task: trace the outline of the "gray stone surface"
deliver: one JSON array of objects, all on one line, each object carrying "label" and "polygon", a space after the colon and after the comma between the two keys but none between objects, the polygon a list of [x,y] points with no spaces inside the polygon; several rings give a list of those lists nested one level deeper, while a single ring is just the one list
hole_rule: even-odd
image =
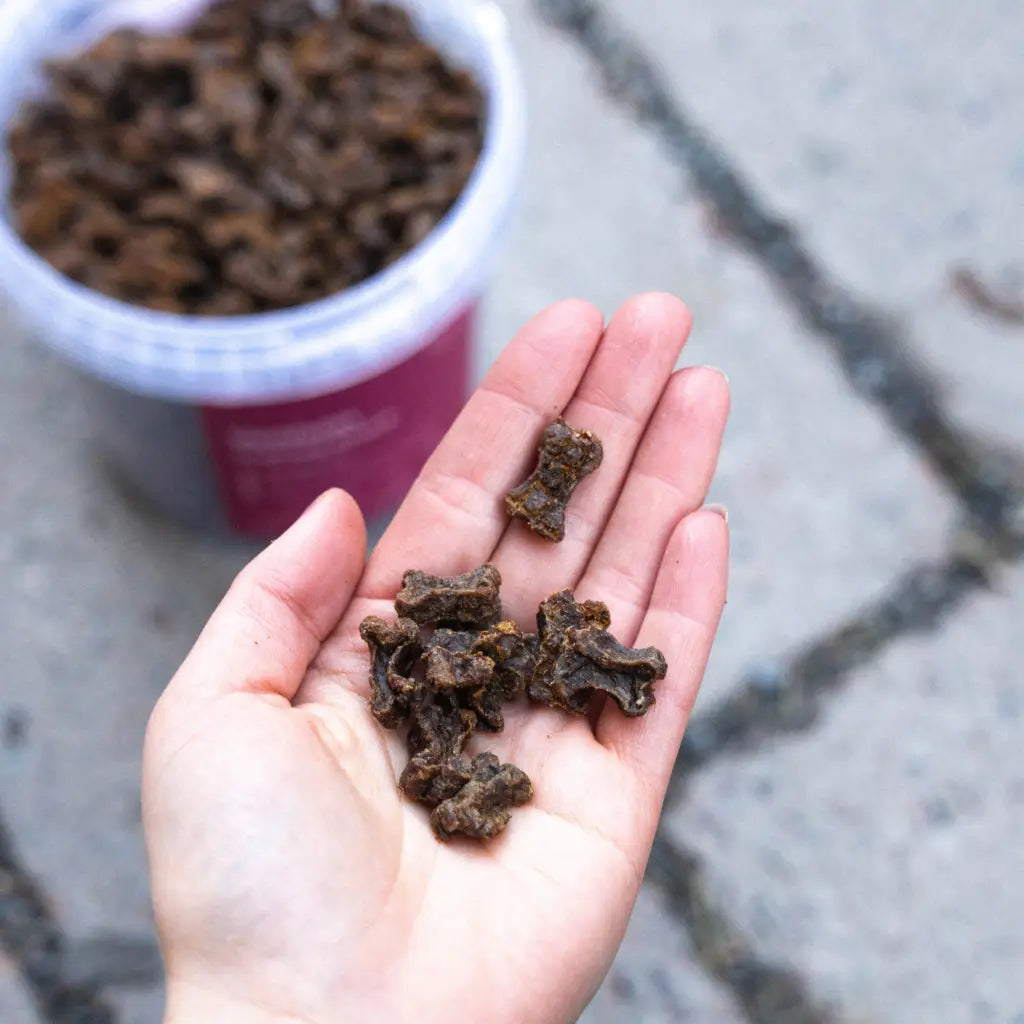
[{"label": "gray stone surface", "polygon": [[491,302],[485,340],[488,353],[496,353],[514,326],[551,301],[576,294],[595,302],[608,314],[632,293],[653,288],[672,290],[689,302],[695,319],[694,336],[683,357],[686,364],[715,364],[726,370],[733,386],[733,412],[712,497],[730,506],[733,542],[730,599],[701,699],[704,707],[725,695],[744,670],[760,659],[774,657],[832,625],[880,592],[903,565],[935,555],[945,543],[951,511],[937,486],[876,414],[850,393],[830,358],[778,302],[759,270],[709,231],[702,208],[653,140],[604,100],[584,59],[564,37],[543,30],[523,2],[506,5],[528,78],[534,132],[521,222],[504,259]]},{"label": "gray stone surface", "polygon": [[580,1024],[730,1024],[742,1024],[744,1019],[726,993],[706,976],[694,962],[692,947],[684,931],[667,922],[659,898],[645,889],[641,894],[617,960],[605,983],[580,1020]]},{"label": "gray stone surface", "polygon": [[0,954],[0,1021],[4,1024],[41,1024],[30,995],[23,983],[15,966]]},{"label": "gray stone surface", "polygon": [[118,1024],[156,1024],[161,1020],[164,1006],[162,987],[156,986],[149,990],[118,991],[111,994],[110,1000],[118,1015]]},{"label": "gray stone surface", "polygon": [[900,641],[874,665],[857,674],[812,734],[712,768],[692,784],[685,806],[670,815],[671,833],[702,853],[717,898],[763,953],[791,964],[809,978],[816,994],[830,999],[843,1020],[917,1024],[1014,1024],[1024,1016],[1024,931],[1024,873],[1020,856],[1024,845],[1024,706],[1019,667],[1019,624],[1024,618],[1024,569],[1004,576],[995,592],[973,598],[938,636]]},{"label": "gray stone surface", "polygon": [[0,691],[0,789],[3,815],[17,841],[19,853],[49,897],[54,914],[72,940],[84,940],[102,932],[150,935],[151,919],[139,811],[141,740],[151,707],[243,558],[243,550],[180,535],[124,499],[90,456],[89,429],[75,379],[14,330],[6,330],[0,355],[0,464],[3,468],[3,499],[0,503],[0,577],[4,582],[0,620],[0,645],[4,652],[4,683]]},{"label": "gray stone surface", "polygon": [[732,0],[694,6],[669,0],[606,4],[659,61],[684,106],[711,132],[771,206],[797,224],[810,248],[843,282],[873,299],[908,325],[913,347],[940,375],[954,411],[970,425],[997,440],[1024,442],[1024,403],[1020,399],[1024,325],[1008,326],[976,310],[950,285],[951,270],[964,263],[1017,304],[1024,302],[1024,265],[1019,242],[1024,229],[1024,145],[1018,127],[1024,117],[1024,8],[1015,0],[921,2],[917,0],[791,0],[759,5]]},{"label": "gray stone surface", "polygon": [[[704,854],[720,900],[766,958],[797,966],[849,1021],[1019,1024],[1024,1011],[1019,923],[1024,906],[1018,870],[1024,802],[1019,753],[1023,712],[1013,648],[1024,603],[1024,579],[1018,571],[1000,593],[977,599],[939,635],[906,641],[856,676],[814,733],[710,770],[692,782],[687,805],[670,816],[675,835]],[[541,25],[527,0],[504,0],[527,75],[533,111],[532,148],[522,215],[489,301],[479,361],[482,370],[516,327],[547,303],[574,293],[610,312],[633,292],[656,288],[677,292],[690,303],[697,325],[685,362],[722,365],[733,381],[734,412],[714,493],[733,513],[732,595],[701,702],[705,708],[726,695],[741,673],[811,639],[881,592],[904,567],[943,550],[956,512],[907,447],[846,386],[827,353],[802,329],[757,268],[710,228],[705,211],[647,130],[632,125],[598,89],[594,74],[572,43]],[[677,91],[775,207],[795,220],[832,271],[910,324],[917,351],[943,372],[956,412],[999,439],[1024,439],[1020,332],[974,313],[948,288],[949,265],[967,259],[989,278],[1019,288],[1023,158],[1011,115],[1021,104],[1020,4],[846,0],[826,5],[797,0],[756,7],[733,0],[695,6],[665,0],[608,4],[663,60]],[[152,929],[138,809],[140,743],[150,707],[249,550],[178,533],[121,494],[92,456],[91,423],[76,379],[6,325],[0,309],[0,641],[6,675],[0,693],[0,809],[71,942],[85,945],[106,933],[145,938]],[[701,973],[686,937],[651,893],[643,894],[615,968],[583,1020],[738,1024],[742,1018],[726,993]],[[145,991],[110,990],[122,1024],[145,1024],[159,1017],[159,985]],[[0,959],[0,1023],[36,1024],[17,979]]]}]

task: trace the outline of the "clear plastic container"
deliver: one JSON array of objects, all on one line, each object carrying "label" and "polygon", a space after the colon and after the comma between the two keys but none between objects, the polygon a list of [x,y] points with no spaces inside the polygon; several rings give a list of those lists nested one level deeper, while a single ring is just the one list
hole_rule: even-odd
[{"label": "clear plastic container", "polygon": [[[525,145],[525,110],[522,88],[502,13],[490,0],[400,0],[426,37],[478,79],[489,101],[482,159],[457,205],[423,243],[381,274],[338,295],[294,309],[255,316],[212,319],[165,314],[127,305],[84,288],[59,274],[21,242],[0,209],[0,289],[33,335],[83,372],[91,382],[99,436],[108,457],[139,492],[188,525],[267,536],[282,530],[327,486],[346,486],[373,519],[395,506],[467,397],[476,309],[518,196]],[[199,0],[120,0],[6,0],[0,4],[0,124],[7,125],[23,99],[41,89],[40,60],[68,53],[127,23],[156,30],[175,29],[205,5]],[[10,169],[0,156],[0,194],[6,196]]]}]

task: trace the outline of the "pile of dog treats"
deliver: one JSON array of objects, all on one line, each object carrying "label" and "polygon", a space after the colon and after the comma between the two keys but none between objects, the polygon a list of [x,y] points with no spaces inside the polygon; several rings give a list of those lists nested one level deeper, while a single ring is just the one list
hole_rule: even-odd
[{"label": "pile of dog treats", "polygon": [[[371,653],[370,684],[372,713],[383,726],[392,730],[410,723],[407,742],[410,758],[401,775],[398,787],[410,798],[432,807],[430,822],[437,839],[447,841],[457,834],[489,840],[507,827],[513,808],[527,802],[533,794],[532,782],[521,769],[485,752],[467,760],[463,752],[474,731],[501,732],[505,724],[503,706],[526,694],[532,703],[586,715],[596,694],[606,694],[628,717],[644,715],[655,702],[653,687],[668,672],[664,656],[655,648],[629,649],[609,633],[610,615],[606,605],[596,601],[577,602],[570,590],[559,591],[542,602],[537,613],[537,632],[525,632],[503,616],[500,597],[501,575],[494,565],[486,564],[471,572],[445,578],[418,571],[407,571],[395,601],[396,623],[369,616],[359,630]],[[558,420],[543,433],[536,468],[527,481],[506,496],[506,510],[547,540],[564,538],[565,509],[576,486],[599,466],[604,452],[598,438]]]},{"label": "pile of dog treats", "polygon": [[408,736],[409,761],[398,782],[405,795],[430,806],[433,831],[443,841],[457,834],[489,839],[506,828],[512,808],[528,801],[534,790],[524,771],[485,752],[468,761],[462,753],[473,731],[501,732],[504,727],[503,705],[525,693],[533,702],[584,715],[594,694],[605,693],[629,716],[643,715],[654,703],[653,684],[667,673],[664,657],[654,648],[635,650],[623,646],[608,631],[611,616],[603,602],[577,602],[569,589],[555,594],[540,604],[537,633],[525,633],[501,616],[500,573],[488,563],[473,572],[445,578],[416,571],[407,572],[395,603],[398,620],[392,625],[377,617],[365,618],[359,630],[371,653],[371,711],[382,725],[393,729],[412,721]]},{"label": "pile of dog treats", "polygon": [[452,67],[417,34],[406,13],[393,5],[347,1],[327,15],[311,0],[219,0],[177,35],[147,35],[134,30],[118,30],[83,53],[48,66],[49,93],[24,106],[6,137],[14,173],[9,200],[22,239],[65,275],[106,295],[153,309],[199,315],[249,314],[299,305],[342,291],[385,268],[426,238],[465,189],[482,149],[486,101],[470,75]]}]

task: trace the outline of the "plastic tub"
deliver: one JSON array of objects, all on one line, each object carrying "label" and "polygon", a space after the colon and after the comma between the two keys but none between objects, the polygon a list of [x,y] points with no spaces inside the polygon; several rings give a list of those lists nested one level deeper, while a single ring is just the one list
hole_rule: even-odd
[{"label": "plastic tub", "polygon": [[[38,339],[86,374],[94,401],[100,445],[111,462],[141,494],[187,525],[265,536],[283,530],[323,489],[336,484],[352,492],[370,520],[394,509],[465,400],[469,382],[475,312],[517,197],[525,143],[525,111],[521,85],[500,9],[487,0],[401,0],[423,33],[453,61],[473,72],[489,98],[484,153],[454,210],[421,245],[378,276],[335,296],[292,310],[254,316],[217,319],[169,315],[131,306],[90,291],[58,274],[21,242],[0,210],[0,283],[12,310]],[[105,3],[100,0],[6,0],[0,4],[0,123],[8,123],[22,99],[40,89],[40,58],[74,50],[126,22],[157,29],[174,28],[205,5],[197,0]],[[0,189],[6,197],[9,170],[0,157]]]}]

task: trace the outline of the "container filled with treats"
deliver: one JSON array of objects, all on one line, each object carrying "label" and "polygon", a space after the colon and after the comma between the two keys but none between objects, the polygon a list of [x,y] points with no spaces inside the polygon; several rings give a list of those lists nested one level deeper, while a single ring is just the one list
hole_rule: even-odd
[{"label": "container filled with treats", "polygon": [[338,0],[180,0],[176,3],[11,0],[0,8],[0,192],[0,284],[9,308],[37,338],[79,369],[96,417],[96,436],[108,461],[131,487],[185,524],[259,535],[278,533],[326,486],[345,486],[373,519],[394,508],[461,407],[468,391],[477,309],[517,195],[525,138],[523,98],[502,15],[488,0],[405,0],[400,5]]}]

